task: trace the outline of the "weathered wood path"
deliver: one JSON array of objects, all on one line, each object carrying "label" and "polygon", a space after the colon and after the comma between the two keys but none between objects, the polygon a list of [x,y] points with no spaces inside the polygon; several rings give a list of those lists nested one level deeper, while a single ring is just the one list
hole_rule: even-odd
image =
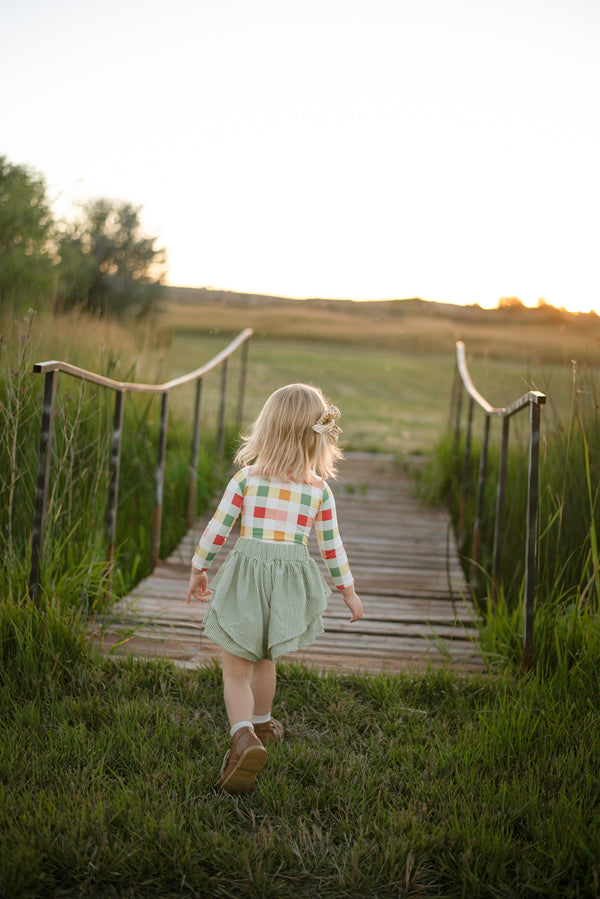
[{"label": "weathered wood path", "polygon": [[[339,594],[333,591],[324,620],[325,631],[316,644],[287,658],[338,670],[389,671],[444,666],[465,671],[486,670],[474,640],[477,634],[477,623],[446,511],[424,507],[414,496],[411,481],[387,456],[351,454],[341,463],[339,479],[333,484],[342,536],[366,614],[360,621],[350,625],[349,614]],[[191,557],[200,533],[210,515],[206,515],[184,539],[177,550],[115,607],[99,639],[104,651],[141,656],[166,656],[183,665],[194,668],[218,656],[219,648],[203,636],[204,603],[185,604]],[[215,572],[236,540],[235,529],[213,566]],[[325,573],[315,536],[311,533],[310,552]]]}]

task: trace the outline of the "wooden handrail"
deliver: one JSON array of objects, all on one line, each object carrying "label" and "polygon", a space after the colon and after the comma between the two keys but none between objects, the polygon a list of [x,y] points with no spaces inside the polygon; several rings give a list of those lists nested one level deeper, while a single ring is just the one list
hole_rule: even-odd
[{"label": "wooden handrail", "polygon": [[130,382],[118,381],[78,367],[66,362],[53,360],[34,364],[32,373],[45,374],[49,372],[62,372],[82,380],[122,392],[140,392],[154,394],[160,394],[167,393],[176,388],[195,381],[202,377],[218,366],[246,341],[252,336],[253,330],[248,328],[241,332],[225,349],[203,366],[187,374],[164,383],[155,385]]},{"label": "wooden handrail", "polygon": [[528,479],[524,598],[524,624],[522,662],[524,669],[530,668],[533,660],[533,630],[538,529],[539,453],[541,406],[546,403],[546,395],[538,391],[531,391],[504,407],[493,407],[474,386],[467,366],[465,344],[459,340],[456,344],[456,368],[461,382],[455,379],[456,388],[453,399],[456,405],[454,446],[455,456],[458,450],[462,402],[461,383],[469,398],[469,405],[462,467],[461,490],[457,535],[458,547],[462,549],[466,501],[469,485],[472,421],[475,404],[484,412],[484,429],[480,459],[472,545],[470,583],[473,588],[476,580],[482,536],[481,529],[487,469],[490,423],[492,417],[502,420],[502,434],[496,502],[492,569],[491,601],[494,606],[498,598],[503,541],[503,530],[509,435],[509,423],[511,416],[526,408],[530,411]]},{"label": "wooden handrail", "polygon": [[110,463],[110,476],[106,520],[107,554],[110,572],[114,558],[123,418],[123,401],[126,393],[143,393],[161,396],[160,432],[155,483],[155,498],[152,533],[152,563],[156,566],[159,556],[168,420],[168,399],[172,390],[191,383],[197,384],[190,468],[190,481],[188,495],[188,526],[192,527],[195,516],[197,467],[199,451],[200,406],[203,376],[222,365],[217,445],[219,453],[223,453],[228,359],[242,346],[242,358],[237,413],[238,425],[241,425],[247,368],[249,340],[253,333],[252,329],[246,328],[229,345],[206,364],[184,375],[161,384],[145,384],[115,380],[62,361],[53,360],[34,364],[32,374],[45,374],[44,394],[35,500],[29,594],[37,603],[39,595],[50,478],[50,465],[54,426],[54,411],[58,372],[115,391],[115,398]]},{"label": "wooden handrail", "polygon": [[494,407],[478,392],[473,383],[467,365],[465,344],[459,340],[456,344],[457,366],[463,384],[468,394],[486,414],[498,417],[509,417],[532,403],[545,404],[547,395],[538,391],[530,391],[506,407]]}]

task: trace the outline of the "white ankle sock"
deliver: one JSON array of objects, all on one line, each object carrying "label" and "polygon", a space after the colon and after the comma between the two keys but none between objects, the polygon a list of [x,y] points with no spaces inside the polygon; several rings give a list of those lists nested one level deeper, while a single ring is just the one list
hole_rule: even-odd
[{"label": "white ankle sock", "polygon": [[253,722],[246,720],[242,720],[231,726],[230,734],[232,738],[236,732],[242,728],[249,727],[253,730]]},{"label": "white ankle sock", "polygon": [[271,720],[271,714],[269,713],[265,715],[253,715],[253,724],[261,724],[266,723]]}]

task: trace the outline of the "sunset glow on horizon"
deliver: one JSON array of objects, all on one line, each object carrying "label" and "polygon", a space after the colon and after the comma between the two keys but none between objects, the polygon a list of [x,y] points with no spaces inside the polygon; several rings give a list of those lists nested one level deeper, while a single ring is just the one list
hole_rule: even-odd
[{"label": "sunset glow on horizon", "polygon": [[600,165],[600,5],[592,0],[298,0],[251,5],[238,0],[146,0],[107,0],[100,11],[74,0],[24,0],[3,13],[4,45],[0,68],[5,86],[0,153],[45,175],[57,214],[70,216],[75,203],[102,196],[141,205],[144,227],[169,252],[168,284],[280,296],[365,300],[420,297],[439,302],[496,307],[501,298],[514,296],[530,307],[540,301],[572,311],[600,310]]}]

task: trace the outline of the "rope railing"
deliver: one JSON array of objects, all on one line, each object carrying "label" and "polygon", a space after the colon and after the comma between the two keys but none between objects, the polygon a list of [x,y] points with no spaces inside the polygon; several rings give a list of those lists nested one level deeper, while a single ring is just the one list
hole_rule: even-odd
[{"label": "rope railing", "polygon": [[252,329],[245,329],[222,351],[204,365],[182,376],[160,384],[146,384],[115,380],[61,361],[48,361],[34,364],[32,373],[45,376],[34,512],[29,593],[34,602],[38,602],[43,555],[50,480],[57,382],[59,372],[115,392],[106,521],[107,560],[111,571],[114,557],[122,439],[124,398],[128,392],[161,395],[161,410],[155,482],[155,497],[152,526],[152,567],[158,564],[162,521],[162,507],[168,425],[168,404],[170,392],[191,382],[196,384],[187,511],[188,526],[192,527],[195,518],[197,475],[200,440],[200,412],[203,377],[221,365],[221,380],[217,432],[217,448],[219,455],[223,455],[225,436],[225,417],[229,359],[240,347],[242,352],[236,423],[241,427],[247,372],[249,341],[253,333]]},{"label": "rope railing", "polygon": [[468,493],[473,415],[475,406],[484,412],[483,436],[479,464],[470,564],[470,585],[475,587],[481,547],[485,489],[487,477],[490,424],[492,417],[502,421],[502,430],[496,498],[492,563],[491,601],[494,606],[498,600],[503,543],[509,436],[509,423],[512,416],[525,409],[529,409],[529,439],[527,505],[526,519],[522,665],[526,670],[531,667],[533,656],[533,634],[536,568],[538,536],[539,476],[539,455],[541,407],[546,401],[546,395],[538,391],[530,391],[505,407],[493,407],[476,389],[468,370],[464,342],[456,342],[456,376],[453,394],[454,418],[454,451],[456,456],[459,448],[463,390],[469,398],[463,455],[460,498],[457,531],[458,550],[463,550],[466,505]]}]

